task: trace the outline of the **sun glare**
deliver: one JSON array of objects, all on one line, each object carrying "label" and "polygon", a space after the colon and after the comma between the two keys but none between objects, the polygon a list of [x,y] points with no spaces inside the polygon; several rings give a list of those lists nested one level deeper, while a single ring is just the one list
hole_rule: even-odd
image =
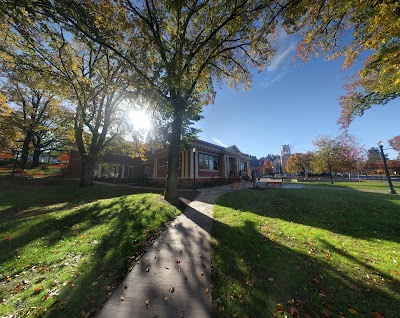
[{"label": "sun glare", "polygon": [[130,119],[133,125],[135,130],[145,130],[147,131],[151,129],[152,125],[152,123],[149,115],[144,111],[140,111],[134,110],[136,111],[130,111],[129,116]]}]

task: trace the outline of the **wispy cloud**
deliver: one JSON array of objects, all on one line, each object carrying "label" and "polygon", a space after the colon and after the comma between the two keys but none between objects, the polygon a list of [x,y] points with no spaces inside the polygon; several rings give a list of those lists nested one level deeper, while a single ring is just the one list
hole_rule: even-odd
[{"label": "wispy cloud", "polygon": [[225,147],[229,147],[226,145],[217,138],[213,137],[212,136],[212,140],[219,145]]},{"label": "wispy cloud", "polygon": [[[274,71],[278,69],[284,61],[285,62],[290,62],[287,58],[296,48],[296,43],[294,42],[291,42],[287,43],[283,43],[283,45],[279,43],[278,42],[278,47],[275,55],[272,59],[271,63],[268,67],[269,72],[270,71]],[[286,42],[288,41],[283,41]]]},{"label": "wispy cloud", "polygon": [[268,87],[273,83],[279,81],[288,71],[288,65],[292,62],[292,58],[296,49],[297,41],[295,36],[289,35],[282,29],[277,36],[276,41],[275,50],[275,54],[272,59],[269,66],[267,68],[266,77],[263,84],[264,87]]}]

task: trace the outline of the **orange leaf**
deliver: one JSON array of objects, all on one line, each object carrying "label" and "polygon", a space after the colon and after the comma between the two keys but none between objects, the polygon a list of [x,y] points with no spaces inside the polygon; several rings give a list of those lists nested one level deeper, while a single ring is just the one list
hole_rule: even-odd
[{"label": "orange leaf", "polygon": [[355,315],[358,313],[355,309],[351,308],[349,308],[349,312]]},{"label": "orange leaf", "polygon": [[35,294],[36,293],[39,293],[42,289],[43,291],[43,286],[41,286],[34,289]]},{"label": "orange leaf", "polygon": [[276,307],[277,311],[283,313],[284,311],[284,307],[280,304],[276,304]]},{"label": "orange leaf", "polygon": [[374,317],[375,318],[384,318],[384,316],[383,316],[378,312],[377,311],[373,311],[372,313]]}]

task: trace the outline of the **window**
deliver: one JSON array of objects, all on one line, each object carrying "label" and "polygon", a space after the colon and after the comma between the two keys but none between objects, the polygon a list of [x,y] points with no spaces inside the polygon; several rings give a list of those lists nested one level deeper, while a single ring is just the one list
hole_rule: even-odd
[{"label": "window", "polygon": [[168,163],[166,155],[165,157],[158,158],[158,167],[167,166]]},{"label": "window", "polygon": [[150,167],[151,166],[147,165],[145,167],[145,176],[146,178],[150,178]]},{"label": "window", "polygon": [[200,153],[199,154],[198,162],[199,168],[199,170],[218,170],[218,157],[216,156],[208,155]]},{"label": "window", "polygon": [[134,176],[134,167],[132,166],[125,166],[124,177],[127,178],[133,178]]},{"label": "window", "polygon": [[241,172],[246,172],[247,170],[247,163],[245,161],[241,161],[240,164],[240,168]]}]

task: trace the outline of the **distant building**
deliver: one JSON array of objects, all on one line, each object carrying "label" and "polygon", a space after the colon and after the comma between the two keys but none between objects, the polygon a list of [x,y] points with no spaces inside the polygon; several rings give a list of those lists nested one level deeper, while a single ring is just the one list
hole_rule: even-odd
[{"label": "distant building", "polygon": [[281,164],[280,157],[278,157],[272,162],[272,166],[273,174],[280,174],[281,172]]},{"label": "distant building", "polygon": [[280,162],[282,169],[280,173],[285,174],[286,172],[286,165],[287,161],[291,154],[290,151],[290,146],[288,145],[281,145],[280,160]]},{"label": "distant building", "polygon": [[[197,183],[203,183],[218,179],[234,182],[236,182],[243,178],[248,180],[250,168],[250,157],[239,150],[235,145],[228,147],[224,147],[196,139],[189,144],[186,150],[181,150],[179,154],[178,181],[181,183],[192,183],[195,179]],[[147,154],[145,159],[137,158],[132,158],[128,155],[122,154],[109,153],[100,157],[93,172],[94,178],[127,178],[135,180],[146,179],[150,179],[160,183],[165,182],[167,175],[168,161],[167,156],[169,151],[165,148],[158,148]],[[76,178],[81,176],[81,160],[78,151],[75,150],[70,152],[70,158],[67,176],[70,178]]]}]

